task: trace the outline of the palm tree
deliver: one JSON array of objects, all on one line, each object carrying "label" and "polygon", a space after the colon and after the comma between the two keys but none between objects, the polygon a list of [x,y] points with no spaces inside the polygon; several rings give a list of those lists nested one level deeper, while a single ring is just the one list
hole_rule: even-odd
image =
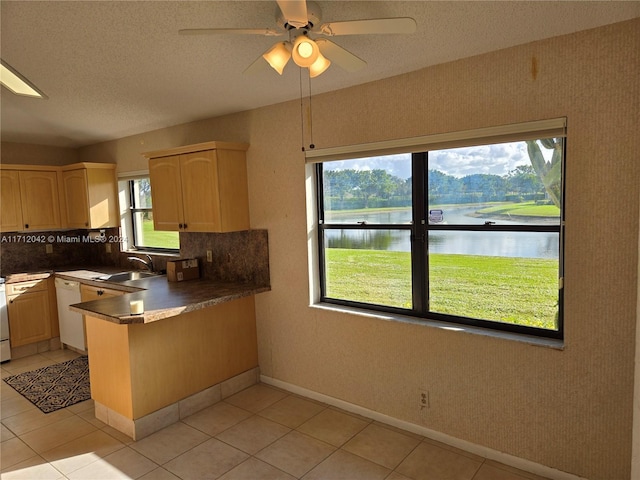
[{"label": "palm tree", "polygon": [[[561,177],[563,142],[563,138],[547,138],[549,139],[533,140],[526,141],[528,153],[533,169],[542,182],[548,195],[557,207],[560,208],[561,196],[562,189],[561,184]],[[538,141],[545,148],[553,150],[551,161],[547,162],[543,156]]]}]

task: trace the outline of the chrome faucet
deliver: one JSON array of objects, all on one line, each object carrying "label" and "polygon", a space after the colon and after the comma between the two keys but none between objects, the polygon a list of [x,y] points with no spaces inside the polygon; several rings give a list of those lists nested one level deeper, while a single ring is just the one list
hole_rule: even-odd
[{"label": "chrome faucet", "polygon": [[142,263],[150,272],[154,272],[154,268],[153,261],[151,256],[147,254],[146,256],[148,260],[146,261],[140,258],[136,257],[128,257],[128,260],[133,263],[135,261]]}]

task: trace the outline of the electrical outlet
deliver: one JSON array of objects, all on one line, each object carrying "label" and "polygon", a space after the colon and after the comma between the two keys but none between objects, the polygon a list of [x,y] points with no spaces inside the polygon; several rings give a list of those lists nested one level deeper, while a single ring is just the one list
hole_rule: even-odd
[{"label": "electrical outlet", "polygon": [[49,254],[53,253],[53,248],[52,244],[46,244],[45,249],[46,253]]},{"label": "electrical outlet", "polygon": [[211,263],[212,261],[212,250],[207,250],[206,253],[206,258],[207,262]]},{"label": "electrical outlet", "polygon": [[112,251],[111,245],[110,243],[106,243],[105,246],[106,253],[111,253]]},{"label": "electrical outlet", "polygon": [[421,389],[418,391],[419,405],[421,411],[430,408],[429,393],[429,391],[425,389]]}]

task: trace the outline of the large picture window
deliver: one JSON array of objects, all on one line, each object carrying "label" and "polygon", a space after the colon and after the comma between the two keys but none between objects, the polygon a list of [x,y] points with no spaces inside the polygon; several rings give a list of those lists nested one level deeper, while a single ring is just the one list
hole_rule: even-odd
[{"label": "large picture window", "polygon": [[522,140],[400,153],[319,162],[316,167],[317,180],[321,301],[398,313],[418,317],[556,338],[562,338],[562,254],[564,137],[530,138]]}]

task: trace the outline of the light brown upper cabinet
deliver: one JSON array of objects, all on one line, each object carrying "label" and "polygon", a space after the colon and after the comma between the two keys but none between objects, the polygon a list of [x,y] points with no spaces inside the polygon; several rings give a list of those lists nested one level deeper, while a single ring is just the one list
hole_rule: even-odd
[{"label": "light brown upper cabinet", "polygon": [[119,226],[117,198],[117,184],[115,170],[115,164],[85,163],[62,166],[62,177],[63,193],[66,217],[66,227],[71,228],[102,228]]},{"label": "light brown upper cabinet", "polygon": [[0,172],[0,230],[4,232],[11,232],[23,229],[22,212],[22,207],[20,195],[20,185],[19,172],[16,170],[8,170],[2,169]]},{"label": "light brown upper cabinet", "polygon": [[150,152],[143,154],[148,159],[152,198],[154,225],[156,230],[195,232],[226,232],[250,229],[249,220],[247,174],[245,153],[248,148],[247,144],[219,142],[207,142],[166,150]]},{"label": "light brown upper cabinet", "polygon": [[115,172],[115,164],[77,163],[61,167],[51,166],[8,164],[0,165],[1,191],[0,228],[2,232],[23,231],[38,231],[65,228],[97,228],[114,227],[119,225],[117,182]]},{"label": "light brown upper cabinet", "polygon": [[26,171],[20,171],[20,189],[22,205],[22,211],[24,230],[43,230],[61,228],[60,201],[58,185],[58,172],[54,171],[28,170]]},{"label": "light brown upper cabinet", "polygon": [[2,219],[0,223],[3,232],[14,231],[32,231],[56,229],[62,227],[60,207],[59,182],[59,168],[55,167],[28,165],[12,165],[2,164],[0,170],[2,180],[1,185],[1,215]]}]

